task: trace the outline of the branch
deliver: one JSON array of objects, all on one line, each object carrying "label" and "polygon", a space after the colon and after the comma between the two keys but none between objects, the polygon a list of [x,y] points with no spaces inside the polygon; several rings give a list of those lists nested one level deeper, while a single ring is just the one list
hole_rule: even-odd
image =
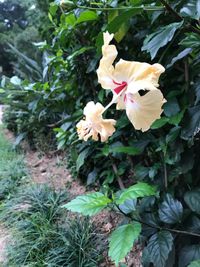
[{"label": "branch", "polygon": [[186,231],[184,231],[176,229],[172,229],[164,227],[162,227],[150,224],[138,219],[136,219],[129,215],[125,213],[115,204],[115,205],[120,212],[121,213],[125,216],[130,218],[131,220],[135,221],[152,228],[154,229],[158,229],[159,231],[164,230],[174,233],[180,234],[189,235],[197,237],[200,237],[200,234],[195,233]]},{"label": "branch", "polygon": [[140,7],[141,6],[135,7],[124,6],[118,7],[92,7],[86,6],[76,5],[76,8],[78,8],[92,10],[108,11],[117,10],[129,10],[134,9],[132,10],[138,9],[142,9],[146,11],[158,11],[163,10],[163,7],[161,6],[154,7],[150,6],[146,6]]},{"label": "branch", "polygon": [[119,185],[120,189],[125,189],[125,187],[119,175],[118,176],[117,168],[115,163],[112,163],[112,167],[115,174],[117,178],[117,181]]},{"label": "branch", "polygon": [[160,0],[160,1],[170,13],[174,14],[174,15],[178,20],[182,21],[183,19],[169,4],[164,0]]}]

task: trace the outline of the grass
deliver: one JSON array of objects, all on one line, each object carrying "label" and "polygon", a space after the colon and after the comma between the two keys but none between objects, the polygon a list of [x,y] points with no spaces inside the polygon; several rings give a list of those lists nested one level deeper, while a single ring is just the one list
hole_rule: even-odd
[{"label": "grass", "polygon": [[69,213],[64,209],[60,207],[69,200],[66,192],[60,191],[56,191],[52,188],[46,185],[31,185],[29,179],[27,184],[23,183],[23,178],[27,176],[26,166],[24,165],[23,156],[13,149],[12,144],[8,143],[0,128],[0,195],[1,201],[0,220],[9,230],[13,238],[7,248],[7,262],[2,265],[5,267],[60,267],[97,267],[100,259],[99,257],[102,247],[102,243],[100,239],[95,226],[86,218],[78,217],[73,214]]},{"label": "grass", "polygon": [[23,157],[23,156],[18,153],[14,150],[12,145],[5,137],[2,130],[2,127],[0,127],[0,200],[2,200],[10,196],[10,194],[14,193],[22,180],[27,176],[27,171],[24,164]]},{"label": "grass", "polygon": [[[67,201],[67,195],[62,192],[56,192],[51,188],[44,185],[39,186],[32,186],[22,190],[16,197],[8,201],[7,205],[3,207],[7,212],[4,211],[4,215],[1,219],[9,226],[14,226],[14,231],[15,241],[8,248],[8,261],[6,266],[28,266],[41,267],[46,266],[55,267],[59,266],[78,267],[93,267],[98,266],[99,255],[100,241],[95,234],[95,227],[90,222],[88,218],[75,217],[69,218],[68,214],[65,209],[61,208],[61,205]],[[13,205],[19,205],[20,202],[26,205],[27,208],[16,211]]]}]

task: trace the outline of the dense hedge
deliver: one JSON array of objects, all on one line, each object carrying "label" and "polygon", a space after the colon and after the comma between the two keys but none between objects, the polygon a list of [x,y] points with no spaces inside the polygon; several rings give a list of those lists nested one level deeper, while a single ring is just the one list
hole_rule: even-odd
[{"label": "dense hedge", "polygon": [[[91,4],[86,1],[62,1],[61,6],[58,0],[50,5],[49,18],[54,28],[52,43],[43,42],[36,44],[43,53],[43,68],[39,68],[37,62],[26,59],[26,62],[39,78],[32,82],[15,77],[10,79],[3,77],[1,83],[2,88],[1,92],[5,102],[11,105],[5,119],[8,126],[16,132],[19,140],[26,137],[31,141],[40,142],[42,136],[49,135],[51,141],[53,131],[56,134],[59,148],[68,150],[70,167],[74,173],[86,181],[88,186],[94,184],[102,188],[103,192],[109,195],[123,186],[127,187],[136,182],[141,181],[156,185],[159,193],[156,197],[152,196],[139,201],[135,213],[135,207],[130,212],[133,220],[139,218],[143,222],[142,241],[146,247],[144,251],[144,266],[148,266],[152,261],[155,267],[170,266],[187,266],[191,261],[200,259],[199,235],[200,231],[200,194],[199,141],[200,119],[200,90],[199,83],[200,61],[199,54],[200,48],[199,1],[191,0],[170,1],[169,5],[165,0],[155,1],[128,1],[103,1]],[[160,80],[160,88],[167,100],[162,117],[153,124],[148,132],[143,133],[134,129],[124,113],[116,111],[113,106],[108,116],[117,119],[117,130],[107,143],[89,141],[84,143],[77,140],[75,125],[82,116],[82,110],[88,101],[108,103],[112,96],[98,86],[96,72],[101,55],[101,47],[103,43],[103,34],[106,30],[115,34],[115,43],[119,52],[119,58],[143,62],[154,63],[158,62],[164,66],[166,70]]]}]

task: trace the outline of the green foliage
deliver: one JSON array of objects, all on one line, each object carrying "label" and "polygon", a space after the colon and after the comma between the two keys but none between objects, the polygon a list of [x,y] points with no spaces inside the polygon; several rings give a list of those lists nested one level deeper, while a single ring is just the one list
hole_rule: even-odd
[{"label": "green foliage", "polygon": [[27,176],[27,172],[26,168],[24,164],[22,155],[17,154],[15,150],[13,148],[11,143],[7,140],[2,132],[2,128],[0,128],[0,200],[4,199],[16,191],[16,187],[20,185],[25,177]]},{"label": "green foliage", "polygon": [[200,260],[196,260],[198,261],[193,261],[187,266],[190,267],[199,267],[200,265]]},{"label": "green foliage", "polygon": [[151,237],[148,242],[146,249],[147,249],[147,253],[149,253],[150,261],[151,262],[153,263],[155,267],[164,267],[166,266],[166,262],[169,256],[170,251],[172,250],[173,242],[173,237],[170,232],[165,231],[161,231],[151,236]]},{"label": "green foliage", "polygon": [[156,194],[156,192],[155,188],[145,183],[138,183],[138,184],[131,186],[128,189],[124,190],[117,201],[117,204],[121,204],[125,201],[129,199],[135,199],[139,197],[142,197],[154,195]]},{"label": "green foliage", "polygon": [[160,220],[164,222],[169,224],[173,224],[181,221],[183,211],[183,207],[181,203],[177,200],[173,199],[171,195],[167,194],[165,197],[165,199],[161,204],[159,210],[159,214]]},{"label": "green foliage", "polygon": [[61,204],[67,199],[67,195],[62,192],[58,192],[44,185],[35,185],[20,188],[19,192],[15,196],[5,203],[0,214],[0,220],[5,223],[13,233],[14,239],[12,243],[8,245],[8,259],[5,266],[23,266],[27,265],[34,266],[81,266],[94,267],[98,265],[99,257],[99,252],[96,248],[101,249],[101,243],[97,236],[93,235],[97,228],[86,218],[74,217],[65,219],[66,215],[65,211],[61,208]]},{"label": "green foliage", "polygon": [[190,209],[198,214],[200,214],[200,189],[195,189],[197,190],[189,191],[187,192],[184,197],[185,202],[186,202]]},{"label": "green foliage", "polygon": [[142,46],[142,51],[146,51],[150,53],[151,55],[151,59],[154,59],[159,49],[164,46],[169,42],[171,41],[177,29],[178,29],[182,26],[182,22],[178,23],[172,23],[166,26],[161,28],[157,31],[153,33],[146,37],[146,38],[144,41],[143,48]]},{"label": "green foliage", "polygon": [[[21,83],[16,77],[12,79],[1,78],[1,100],[10,105],[5,117],[5,122],[19,136],[18,140],[25,138],[36,147],[41,147],[45,140],[51,145],[55,140],[56,135],[59,149],[67,150],[69,165],[74,176],[80,178],[91,186],[95,183],[95,189],[100,187],[103,194],[95,193],[100,198],[100,202],[90,201],[87,196],[81,196],[81,207],[73,206],[76,211],[81,210],[86,214],[93,214],[108,205],[122,211],[131,224],[137,220],[142,221],[142,246],[145,247],[143,255],[145,266],[187,266],[193,260],[199,260],[197,243],[200,231],[199,206],[200,169],[199,164],[200,153],[199,148],[200,96],[199,81],[200,65],[199,55],[200,49],[199,18],[199,1],[167,1],[173,10],[157,1],[103,1],[99,2],[79,1],[68,1],[60,7],[60,1],[56,1],[50,5],[49,16],[52,32],[48,37],[46,42],[40,42],[36,44],[43,53],[43,60],[38,60],[25,54],[30,59],[40,63],[40,78],[21,79]],[[113,43],[118,42],[119,58],[149,63],[160,62],[166,69],[159,82],[162,91],[167,101],[161,118],[154,123],[148,132],[142,133],[134,129],[123,113],[118,113],[113,106],[108,115],[117,120],[117,130],[107,143],[91,142],[82,143],[77,140],[76,124],[82,116],[82,109],[91,98],[97,101],[108,103],[111,96],[98,85],[96,71],[101,55],[102,33],[107,30],[116,34]],[[22,54],[22,50],[17,46],[15,52],[31,72],[32,68]],[[132,189],[138,186],[137,182],[148,184],[139,195]],[[120,181],[124,183],[126,190],[118,192]],[[107,200],[112,196],[113,202]],[[85,197],[88,202],[82,202]]]},{"label": "green foliage", "polygon": [[118,227],[117,229],[112,232],[110,239],[109,251],[109,255],[116,265],[122,260],[131,249],[133,245],[133,244],[138,238],[140,234],[141,230],[141,224],[139,223],[135,223],[133,224],[129,224]]},{"label": "green foliage", "polygon": [[94,215],[101,211],[104,208],[112,201],[101,193],[97,192],[95,193],[91,193],[86,195],[80,196],[79,196],[73,200],[63,206],[63,207],[68,209],[74,212],[78,212],[84,215]]},{"label": "green foliage", "polygon": [[179,263],[179,267],[185,267],[190,263],[195,260],[199,260],[200,258],[200,246],[198,245],[191,245],[189,246],[184,246],[181,251],[180,254]]}]

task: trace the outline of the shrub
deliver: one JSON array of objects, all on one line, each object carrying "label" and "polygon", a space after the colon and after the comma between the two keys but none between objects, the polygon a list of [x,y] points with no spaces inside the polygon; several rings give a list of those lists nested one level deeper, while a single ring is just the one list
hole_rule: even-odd
[{"label": "shrub", "polygon": [[[87,200],[92,204],[99,203],[95,197],[105,200],[102,208],[108,205],[118,207],[125,203],[116,203],[119,194],[124,194],[118,189],[126,188],[125,193],[137,182],[154,185],[158,191],[153,196],[139,195],[136,207],[131,194],[131,199],[132,206],[131,215],[127,215],[130,224],[121,227],[113,233],[112,237],[119,237],[131,232],[133,242],[140,234],[144,248],[143,259],[145,266],[165,267],[167,263],[171,266],[179,266],[184,267],[200,257],[198,241],[199,235],[199,179],[200,175],[199,162],[199,122],[200,114],[199,103],[200,99],[199,94],[199,9],[195,1],[170,1],[169,5],[165,0],[159,1],[109,1],[97,3],[90,3],[86,1],[62,1],[61,7],[58,0],[50,5],[49,16],[51,23],[55,26],[54,36],[51,44],[41,44],[40,48],[46,51],[46,64],[43,68],[43,79],[33,84],[23,80],[17,88],[22,95],[20,99],[16,90],[9,94],[14,112],[20,115],[24,125],[24,132],[31,133],[36,126],[43,128],[45,132],[52,128],[57,133],[58,147],[70,150],[70,163],[75,173],[89,184],[96,183],[104,194],[99,193]],[[117,121],[117,130],[107,143],[89,141],[85,143],[78,142],[75,127],[82,114],[82,110],[88,101],[92,100],[104,103],[109,101],[111,97],[107,91],[101,89],[97,83],[96,69],[101,56],[102,38],[102,32],[107,30],[116,35],[113,44],[117,44],[120,58],[144,62],[159,62],[165,67],[166,71],[161,77],[159,84],[166,100],[162,117],[153,124],[148,132],[144,133],[134,130],[124,114],[112,109],[106,115],[113,118]],[[125,249],[122,245],[123,254],[117,253],[111,249],[110,254],[117,264],[134,243],[130,242]],[[15,89],[16,84],[11,80],[1,86],[6,90]],[[123,243],[124,239],[119,240],[114,238],[113,246],[119,241]],[[136,225],[133,230],[133,221]],[[114,256],[121,255],[120,259]]]}]

